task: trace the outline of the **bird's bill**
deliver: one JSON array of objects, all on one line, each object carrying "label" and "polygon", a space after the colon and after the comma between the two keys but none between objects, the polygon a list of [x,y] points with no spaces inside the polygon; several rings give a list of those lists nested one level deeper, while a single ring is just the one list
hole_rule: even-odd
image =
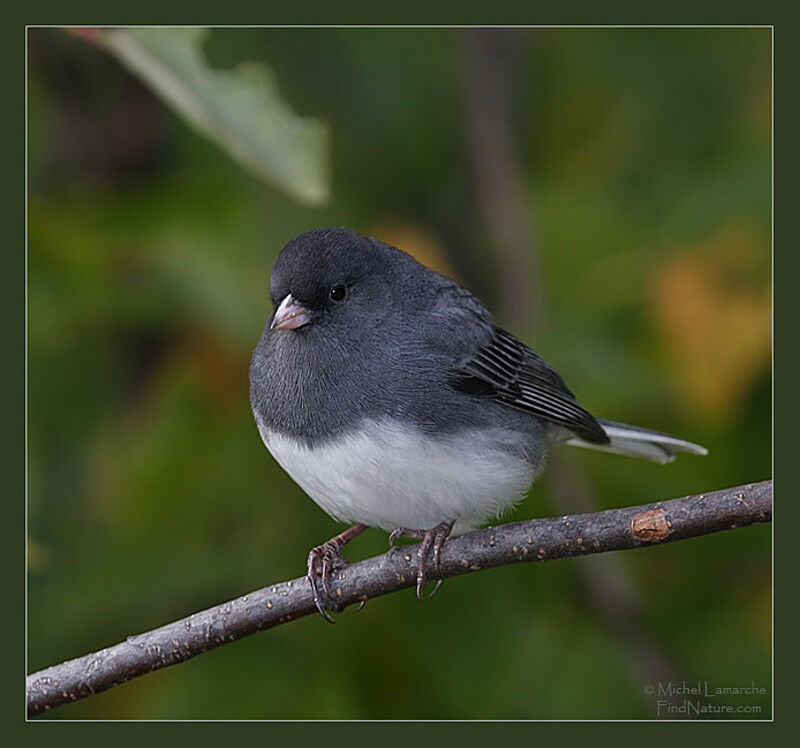
[{"label": "bird's bill", "polygon": [[308,324],[311,320],[311,312],[294,298],[291,294],[288,294],[280,303],[275,312],[270,328],[274,330],[293,330]]}]

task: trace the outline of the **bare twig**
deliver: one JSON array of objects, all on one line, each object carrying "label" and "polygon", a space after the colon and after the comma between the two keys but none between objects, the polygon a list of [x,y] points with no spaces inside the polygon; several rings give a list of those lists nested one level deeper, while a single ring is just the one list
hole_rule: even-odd
[{"label": "bare twig", "polygon": [[478,208],[482,214],[498,259],[498,285],[502,292],[499,296],[501,320],[513,329],[530,329],[532,324],[541,324],[544,310],[544,292],[538,280],[536,247],[530,207],[530,188],[523,174],[513,119],[512,105],[514,92],[509,81],[511,46],[515,38],[513,32],[494,29],[468,29],[463,34],[463,82],[467,135],[467,150],[475,175]]},{"label": "bare twig", "polygon": [[[771,520],[772,480],[647,505],[508,524],[481,530],[448,540],[442,548],[440,571],[431,578],[445,578],[512,563],[547,560],[635,548],[692,537]],[[100,692],[152,671],[178,663],[215,647],[316,612],[312,593],[305,577],[272,585],[140,635],[128,637],[127,641],[32,674],[27,679],[27,702],[29,715]],[[333,588],[341,610],[345,606],[413,586],[416,578],[416,548],[404,545],[379,556],[346,567],[334,579]]]}]

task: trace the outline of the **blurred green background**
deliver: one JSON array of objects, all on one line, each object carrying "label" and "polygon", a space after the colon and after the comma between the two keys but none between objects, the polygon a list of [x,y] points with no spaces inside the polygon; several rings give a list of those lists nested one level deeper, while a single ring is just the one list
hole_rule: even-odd
[{"label": "blurred green background", "polygon": [[[771,475],[770,193],[770,31],[765,29],[215,29],[203,47],[211,65],[222,70],[251,59],[272,67],[281,95],[297,114],[326,121],[330,135],[331,200],[321,206],[306,206],[244,170],[188,125],[102,48],[56,29],[29,30],[29,515],[28,671],[71,658],[268,584],[303,574],[307,551],[340,530],[277,466],[260,442],[248,405],[247,361],[269,312],[268,277],[274,257],[289,238],[314,226],[347,225],[395,244],[466,283],[498,312],[499,319],[559,369],[582,402],[597,415],[662,429],[708,446],[708,458],[683,457],[671,466],[576,450],[558,450],[551,469],[509,519],[635,504],[764,479]],[[369,603],[358,615],[346,610],[332,627],[316,615],[249,638],[48,714],[48,718],[285,718],[290,719],[655,718],[658,710],[646,684],[698,679],[714,686],[764,685],[767,696],[719,698],[718,702],[759,706],[759,717],[771,717],[771,528],[758,526],[636,552],[495,569],[446,582],[436,598],[419,605],[411,590]],[[352,543],[346,555],[360,559],[385,549],[386,534],[372,530]]]}]

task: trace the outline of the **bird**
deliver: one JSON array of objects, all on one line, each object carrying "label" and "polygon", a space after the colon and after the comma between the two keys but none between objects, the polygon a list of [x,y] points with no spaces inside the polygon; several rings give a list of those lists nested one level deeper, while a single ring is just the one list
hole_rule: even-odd
[{"label": "bird", "polygon": [[516,505],[542,470],[550,447],[562,443],[670,463],[678,452],[707,455],[704,447],[654,430],[597,418],[580,404],[559,373],[536,352],[499,326],[486,306],[464,286],[422,264],[404,251],[348,228],[320,228],[304,232],[287,243],[276,257],[270,279],[272,308],[250,362],[250,402],[260,437],[275,460],[324,512],[350,527],[308,553],[307,576],[318,612],[332,622],[327,610],[336,610],[330,587],[331,575],[346,564],[341,549],[369,526],[388,532],[390,546],[400,537],[418,538],[417,596],[438,569],[441,547],[447,538],[479,527]]}]

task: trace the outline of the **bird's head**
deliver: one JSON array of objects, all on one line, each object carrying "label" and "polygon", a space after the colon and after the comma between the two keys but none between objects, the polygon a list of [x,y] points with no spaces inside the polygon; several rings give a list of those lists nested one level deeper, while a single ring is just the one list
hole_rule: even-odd
[{"label": "bird's head", "polygon": [[348,229],[314,229],[293,239],[280,252],[272,272],[270,290],[275,310],[269,322],[269,329],[279,335],[316,330],[331,331],[334,327],[353,330],[368,328],[378,323],[404,302],[405,290],[414,273],[413,268],[417,263],[405,253]]}]

